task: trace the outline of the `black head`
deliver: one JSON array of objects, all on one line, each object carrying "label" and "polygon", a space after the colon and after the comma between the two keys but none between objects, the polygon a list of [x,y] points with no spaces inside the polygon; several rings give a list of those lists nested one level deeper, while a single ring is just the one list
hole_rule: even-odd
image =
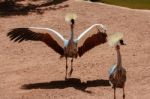
[{"label": "black head", "polygon": [[71,19],[71,24],[74,25],[75,21],[74,19]]},{"label": "black head", "polygon": [[119,41],[120,45],[126,45],[122,39]]}]

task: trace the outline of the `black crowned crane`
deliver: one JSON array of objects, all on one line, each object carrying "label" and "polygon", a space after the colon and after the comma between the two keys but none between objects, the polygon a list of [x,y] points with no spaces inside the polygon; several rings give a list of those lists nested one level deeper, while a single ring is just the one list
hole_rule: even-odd
[{"label": "black crowned crane", "polygon": [[125,93],[124,91],[126,79],[126,70],[122,65],[122,61],[121,57],[120,48],[121,45],[125,45],[124,41],[122,40],[123,36],[123,34],[121,33],[115,33],[115,34],[110,36],[108,39],[108,41],[109,45],[114,46],[115,46],[115,49],[117,53],[117,61],[116,65],[113,65],[109,72],[109,80],[112,85],[112,86],[114,89],[114,99],[116,99],[116,88],[123,88],[123,99],[125,99]]},{"label": "black crowned crane", "polygon": [[[68,68],[67,61],[69,57],[72,58],[71,61],[71,68],[69,74],[69,76],[71,76],[73,69],[73,59],[78,57],[79,56],[81,57],[84,53],[96,46],[102,44],[106,42],[107,40],[106,28],[101,24],[95,24],[90,27],[87,29],[82,33],[75,39],[74,36],[74,30],[75,20],[77,16],[74,14],[67,14],[65,18],[66,20],[70,22],[70,26],[71,30],[70,35],[70,39],[68,40],[63,37],[60,33],[52,29],[48,28],[36,27],[20,28],[16,28],[10,31],[10,32],[6,35],[10,37],[10,40],[12,40],[15,42],[20,42],[30,40],[37,41],[41,41],[45,43],[50,47],[56,52],[62,56],[60,57],[65,57],[66,59],[66,72],[65,79],[67,79],[68,73]],[[97,28],[99,30],[96,32],[91,34],[89,31],[93,28]],[[46,31],[48,32],[44,33],[39,32],[41,30],[48,30]],[[37,32],[33,31],[34,30],[40,30]]]}]

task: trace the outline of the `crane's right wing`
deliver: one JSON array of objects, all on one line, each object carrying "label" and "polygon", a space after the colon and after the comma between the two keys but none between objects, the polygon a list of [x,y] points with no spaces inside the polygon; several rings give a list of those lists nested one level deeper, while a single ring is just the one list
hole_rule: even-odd
[{"label": "crane's right wing", "polygon": [[85,53],[96,46],[97,46],[106,42],[107,41],[106,37],[107,39],[106,29],[104,25],[100,24],[95,24],[91,26],[82,33],[77,37],[76,42],[78,42],[78,53],[80,57]]},{"label": "crane's right wing", "polygon": [[[63,49],[65,41],[66,43],[66,39],[64,39],[62,35],[61,35],[57,32],[55,30],[48,28],[34,27],[30,27],[28,28],[16,28],[10,31],[10,33],[9,31],[7,35],[10,39],[11,40],[15,41],[13,42],[17,42],[21,43],[20,42],[29,40],[36,41],[41,41],[43,42],[53,49],[53,50],[61,55],[65,54],[64,53],[64,49]],[[50,31],[50,33],[44,32],[39,32],[39,30],[45,30]],[[38,32],[33,31],[35,30],[38,30]],[[32,29],[34,30],[31,30]],[[54,33],[51,33],[52,32]]]}]

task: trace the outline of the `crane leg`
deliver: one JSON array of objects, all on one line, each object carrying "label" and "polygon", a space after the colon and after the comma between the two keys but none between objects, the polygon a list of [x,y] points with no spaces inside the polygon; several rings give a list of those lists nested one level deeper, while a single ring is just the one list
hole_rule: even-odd
[{"label": "crane leg", "polygon": [[67,80],[67,76],[68,70],[67,58],[66,56],[66,71],[65,80]]},{"label": "crane leg", "polygon": [[71,69],[69,73],[69,76],[71,76],[73,71],[73,57],[71,60]]},{"label": "crane leg", "polygon": [[114,99],[116,99],[116,87],[114,85]]},{"label": "crane leg", "polygon": [[125,99],[125,90],[124,89],[125,87],[123,85],[123,99]]}]

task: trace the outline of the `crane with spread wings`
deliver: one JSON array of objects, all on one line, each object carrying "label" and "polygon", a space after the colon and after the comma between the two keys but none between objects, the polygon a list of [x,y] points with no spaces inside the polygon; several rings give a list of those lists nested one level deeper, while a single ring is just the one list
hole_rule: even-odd
[{"label": "crane with spread wings", "polygon": [[[78,57],[78,56],[80,57],[85,53],[91,49],[98,45],[103,44],[107,41],[107,37],[106,30],[105,26],[101,24],[95,24],[91,26],[83,32],[75,39],[74,36],[74,30],[75,20],[77,16],[74,14],[67,14],[65,18],[66,20],[66,21],[70,22],[70,26],[71,30],[70,34],[70,38],[69,40],[64,38],[60,33],[50,28],[34,27],[21,28],[17,28],[13,29],[7,33],[7,36],[12,40],[15,42],[19,42],[31,40],[34,41],[41,41],[43,42],[51,48],[61,56],[66,58],[66,72],[65,79],[66,79],[72,74],[73,70],[73,59]],[[68,58],[71,58],[71,68],[69,74],[68,76],[68,61],[67,63]],[[38,30],[38,31],[42,30],[46,30],[48,32],[42,33],[44,32],[36,32],[33,30]],[[93,28],[97,28],[97,31],[95,32],[91,32],[91,31]]]}]

